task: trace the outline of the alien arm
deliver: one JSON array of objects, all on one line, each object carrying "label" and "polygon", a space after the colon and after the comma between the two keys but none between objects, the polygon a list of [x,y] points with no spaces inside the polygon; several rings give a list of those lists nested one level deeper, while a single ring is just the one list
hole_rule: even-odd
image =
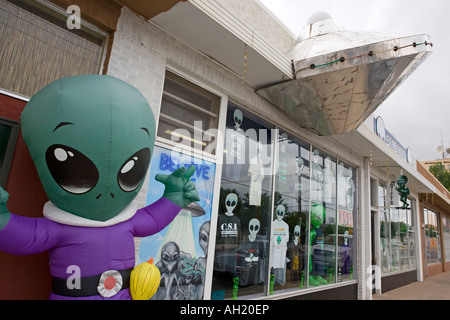
[{"label": "alien arm", "polygon": [[136,215],[133,218],[134,236],[139,237],[144,237],[152,235],[161,231],[172,222],[176,215],[183,209],[166,198],[162,197],[156,202],[137,211]]},{"label": "alien arm", "polygon": [[7,223],[0,231],[0,251],[15,255],[27,255],[36,254],[50,249],[55,246],[59,238],[58,225],[44,218],[32,218],[20,216],[10,213],[10,217]]}]

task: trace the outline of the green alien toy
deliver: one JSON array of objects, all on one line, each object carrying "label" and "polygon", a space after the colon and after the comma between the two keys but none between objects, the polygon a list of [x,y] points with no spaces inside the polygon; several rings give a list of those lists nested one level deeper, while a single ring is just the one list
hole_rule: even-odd
[{"label": "green alien toy", "polygon": [[409,209],[409,205],[407,201],[408,200],[407,197],[409,196],[410,192],[409,188],[405,186],[408,181],[408,179],[406,176],[402,175],[396,180],[398,181],[395,182],[397,186],[395,189],[399,192],[400,196],[400,200],[403,204],[401,208],[400,206],[400,209]]},{"label": "green alien toy", "polygon": [[311,210],[311,228],[310,235],[309,258],[309,284],[313,286],[317,286],[321,284],[327,284],[327,280],[323,278],[325,270],[323,265],[320,265],[316,262],[312,263],[313,261],[312,257],[314,253],[312,250],[313,245],[318,245],[321,247],[317,252],[323,252],[324,240],[324,236],[322,231],[320,227],[324,222],[325,218],[325,208],[320,204],[316,203],[312,203]]},{"label": "green alien toy", "polygon": [[48,251],[50,260],[50,272],[53,277],[51,299],[132,299],[129,290],[129,277],[135,263],[134,237],[145,237],[159,232],[171,222],[182,208],[199,199],[195,185],[190,179],[196,167],[178,169],[169,176],[157,175],[156,180],[166,185],[162,198],[150,206],[139,209],[132,203],[145,181],[155,142],[155,119],[150,105],[137,89],[114,77],[97,75],[86,75],[61,79],[47,86],[31,98],[21,116],[23,135],[43,186],[50,201],[43,208],[44,218],[39,219],[22,217],[9,212],[7,205],[8,193],[0,187],[0,250],[12,254],[22,255]]}]

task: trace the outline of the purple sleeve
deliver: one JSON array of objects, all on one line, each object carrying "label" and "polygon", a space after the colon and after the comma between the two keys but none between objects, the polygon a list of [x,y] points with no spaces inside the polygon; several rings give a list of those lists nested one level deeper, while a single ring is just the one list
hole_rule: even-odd
[{"label": "purple sleeve", "polygon": [[182,208],[173,203],[167,199],[162,197],[154,203],[137,211],[136,215],[133,218],[134,236],[139,237],[144,237],[152,235],[161,231],[172,222],[176,215],[180,212]]},{"label": "purple sleeve", "polygon": [[58,241],[60,232],[57,224],[50,221],[44,218],[30,218],[11,214],[11,217],[6,226],[0,230],[0,251],[15,255],[27,255],[36,254],[50,249],[55,246]]}]

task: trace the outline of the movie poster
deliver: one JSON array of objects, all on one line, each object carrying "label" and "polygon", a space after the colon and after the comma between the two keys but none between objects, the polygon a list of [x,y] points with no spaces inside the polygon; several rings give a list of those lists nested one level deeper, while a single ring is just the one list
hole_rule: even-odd
[{"label": "movie poster", "polygon": [[168,175],[180,167],[188,168],[191,164],[197,168],[191,178],[195,184],[200,197],[200,201],[192,204],[180,212],[171,224],[158,234],[141,239],[138,257],[138,264],[153,258],[155,265],[159,268],[161,275],[161,283],[157,292],[151,300],[202,300],[203,296],[209,238],[210,224],[214,186],[215,164],[207,161],[173,152],[168,149],[155,146],[152,160],[146,205],[153,203],[162,196],[165,186],[154,179],[157,174],[163,174]]}]

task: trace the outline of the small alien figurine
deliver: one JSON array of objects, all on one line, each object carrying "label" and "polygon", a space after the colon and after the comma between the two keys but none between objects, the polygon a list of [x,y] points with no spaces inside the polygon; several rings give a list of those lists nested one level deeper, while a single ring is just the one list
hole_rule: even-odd
[{"label": "small alien figurine", "polygon": [[97,75],[86,75],[61,79],[49,85],[32,97],[21,116],[23,135],[43,186],[50,201],[46,203],[43,210],[44,218],[28,218],[10,213],[7,207],[8,192],[0,188],[0,250],[11,254],[26,255],[49,251],[49,265],[52,278],[52,292],[49,299],[132,299],[128,288],[130,273],[135,263],[134,237],[145,237],[159,232],[171,222],[182,208],[199,199],[195,185],[190,179],[196,167],[178,169],[169,176],[157,175],[155,179],[165,185],[164,195],[153,204],[139,210],[132,202],[141,188],[148,170],[155,141],[155,119],[149,104],[137,89],[114,77]]},{"label": "small alien figurine", "polygon": [[395,189],[399,192],[400,196],[400,200],[403,204],[403,206],[399,208],[404,209],[409,209],[409,205],[407,202],[407,198],[410,193],[410,191],[408,187],[406,187],[406,183],[408,182],[408,178],[406,176],[402,175],[396,180],[398,181],[395,182],[397,186]]}]

